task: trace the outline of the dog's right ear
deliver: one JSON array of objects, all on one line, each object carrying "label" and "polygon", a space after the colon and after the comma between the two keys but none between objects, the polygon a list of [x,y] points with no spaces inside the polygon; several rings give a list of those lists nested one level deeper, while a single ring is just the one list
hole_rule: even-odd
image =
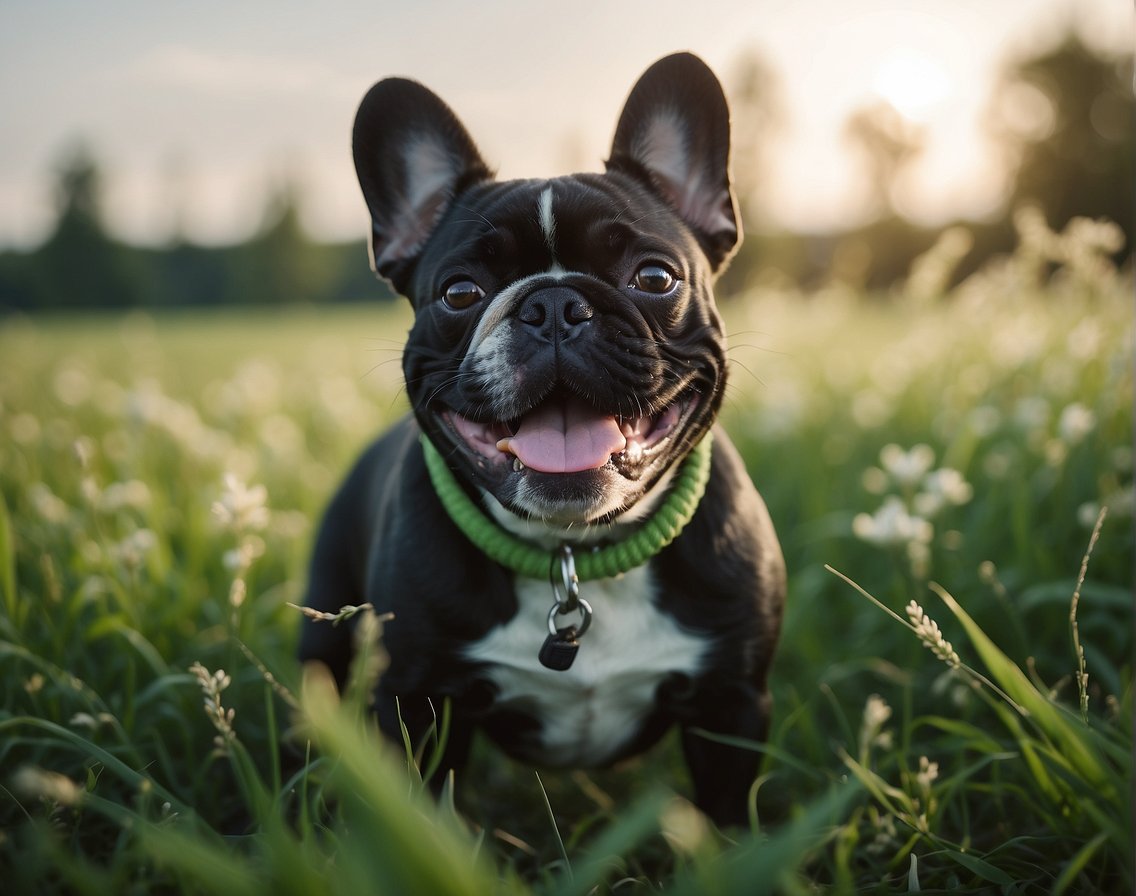
[{"label": "dog's right ear", "polygon": [[470,136],[450,108],[440,98],[419,83],[398,77],[377,82],[365,95],[355,117],[352,141],[355,168],[372,220],[370,251],[372,268],[404,293],[409,273],[426,242],[455,196],[469,185],[492,177]]}]

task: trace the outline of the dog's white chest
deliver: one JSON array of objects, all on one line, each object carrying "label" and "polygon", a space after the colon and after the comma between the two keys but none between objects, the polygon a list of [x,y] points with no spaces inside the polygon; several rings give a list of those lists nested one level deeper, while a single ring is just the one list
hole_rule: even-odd
[{"label": "dog's white chest", "polygon": [[563,671],[549,670],[538,661],[538,653],[548,634],[547,617],[554,600],[549,583],[526,579],[517,579],[518,612],[509,622],[495,628],[465,651],[468,658],[488,665],[488,676],[498,688],[497,703],[535,714],[542,721],[540,754],[532,758],[549,765],[584,766],[603,764],[634,734],[654,703],[656,686],[670,673],[697,674],[707,645],[705,639],[683,631],[670,616],[660,612],[651,601],[652,588],[646,568],[635,569],[617,578],[582,583],[581,596],[593,607],[592,625],[579,642],[579,649],[572,667]]}]

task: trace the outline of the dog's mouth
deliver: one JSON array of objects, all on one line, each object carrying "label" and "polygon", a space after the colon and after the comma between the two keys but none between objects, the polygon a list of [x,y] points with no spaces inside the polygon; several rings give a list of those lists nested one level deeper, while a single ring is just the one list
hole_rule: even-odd
[{"label": "dog's mouth", "polygon": [[449,409],[441,416],[469,450],[492,465],[511,466],[514,473],[528,470],[549,474],[570,474],[602,469],[610,465],[625,475],[633,476],[661,452],[691,416],[698,402],[695,393],[680,397],[657,412],[633,416],[605,413],[575,395],[559,394],[546,399],[525,413],[508,421],[478,422]]}]

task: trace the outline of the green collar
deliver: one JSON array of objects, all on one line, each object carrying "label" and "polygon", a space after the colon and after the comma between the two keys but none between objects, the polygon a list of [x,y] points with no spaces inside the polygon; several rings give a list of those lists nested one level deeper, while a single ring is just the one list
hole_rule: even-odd
[{"label": "green collar", "polygon": [[[709,480],[712,439],[708,432],[682,464],[665,500],[646,523],[623,541],[590,550],[581,550],[576,560],[576,571],[581,581],[613,577],[640,566],[674,540],[694,515]],[[434,445],[423,435],[421,439],[425,459],[435,491],[454,523],[472,543],[493,560],[520,575],[530,578],[547,578],[561,551],[540,548],[506,531],[484,513],[460,486]]]}]

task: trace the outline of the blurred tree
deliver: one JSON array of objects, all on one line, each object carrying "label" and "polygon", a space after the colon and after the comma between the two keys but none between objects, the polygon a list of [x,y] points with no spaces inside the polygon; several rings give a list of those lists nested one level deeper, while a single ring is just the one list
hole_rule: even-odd
[{"label": "blurred tree", "polygon": [[[781,236],[771,232],[769,210],[762,195],[771,171],[770,149],[784,127],[787,118],[779,75],[760,50],[750,48],[737,57],[726,79],[731,108],[732,173],[745,239],[718,287],[722,296],[743,291],[762,275],[774,276],[773,264],[783,267],[788,258]],[[781,270],[779,276],[783,278],[787,273]]]},{"label": "blurred tree", "polygon": [[101,172],[89,148],[79,143],[64,159],[58,170],[56,190],[58,216],[54,231],[29,260],[32,270],[33,304],[43,307],[91,308],[135,306],[143,299],[140,282],[129,252],[107,234],[101,212]]},{"label": "blurred tree", "polygon": [[751,224],[763,223],[767,210],[763,205],[761,191],[769,178],[771,145],[783,128],[786,120],[780,79],[775,69],[758,50],[751,49],[736,59],[728,80],[731,108],[732,172],[744,219]]},{"label": "blurred tree", "polygon": [[1134,200],[1132,54],[1111,55],[1088,46],[1073,30],[1053,46],[1008,64],[995,89],[989,120],[991,131],[1001,139],[1016,170],[1011,193],[1011,207],[1030,204],[1040,207],[1051,226],[1059,231],[1073,216],[1106,217],[1121,225],[1132,246],[1132,216]]},{"label": "blurred tree", "polygon": [[232,250],[228,302],[242,304],[283,304],[325,301],[330,276],[313,244],[304,231],[300,219],[298,191],[293,182],[288,181],[271,196],[267,204],[262,229],[252,239]]},{"label": "blurred tree", "polygon": [[859,109],[850,116],[845,125],[845,134],[848,140],[862,152],[866,163],[874,212],[877,217],[883,215],[894,216],[896,185],[905,168],[923,149],[925,136],[921,127],[904,116],[889,103],[880,101]]}]

